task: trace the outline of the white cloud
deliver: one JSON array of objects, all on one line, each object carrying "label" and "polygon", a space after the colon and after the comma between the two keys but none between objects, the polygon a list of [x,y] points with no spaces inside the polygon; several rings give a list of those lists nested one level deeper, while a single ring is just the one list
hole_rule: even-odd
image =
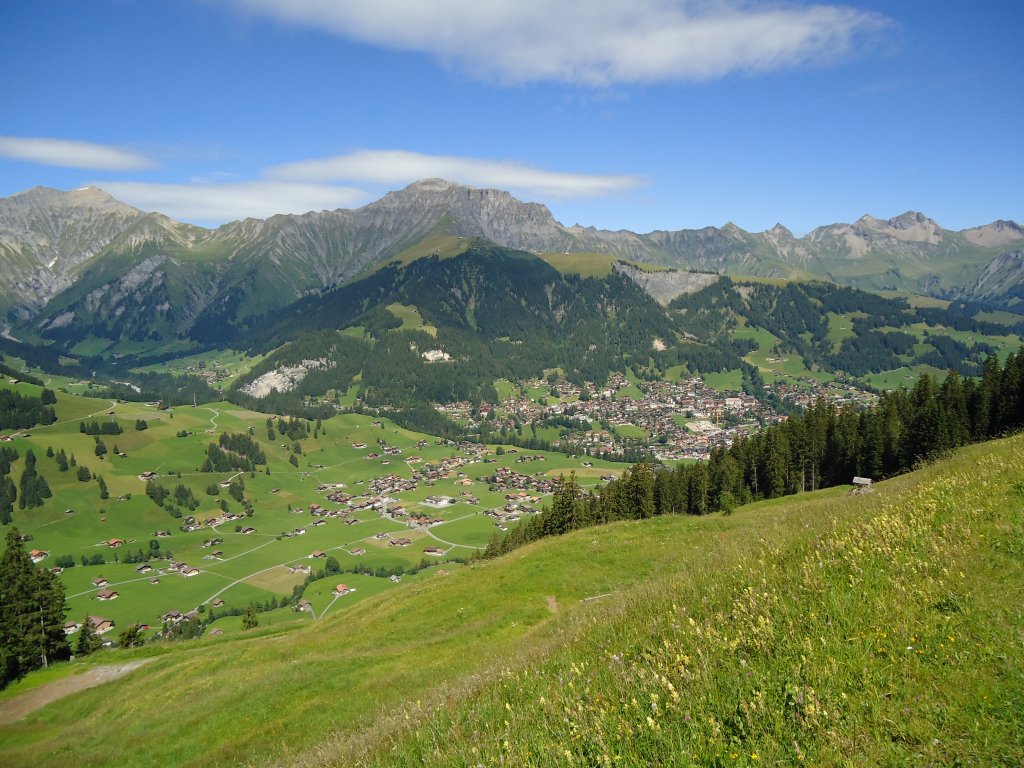
[{"label": "white cloud", "polygon": [[47,138],[13,137],[0,136],[0,156],[13,159],[53,166],[110,171],[134,171],[154,168],[158,165],[149,158],[139,153],[111,146],[81,141]]},{"label": "white cloud", "polygon": [[118,199],[143,210],[160,212],[175,219],[192,222],[218,223],[250,217],[266,218],[276,214],[300,214],[308,212],[350,207],[367,202],[367,193],[353,188],[322,184],[270,181],[252,181],[233,183],[208,183],[176,184],[109,181],[93,183]]},{"label": "white cloud", "polygon": [[597,175],[548,171],[509,161],[497,161],[475,158],[424,154],[400,150],[361,150],[346,155],[301,161],[269,168],[266,176],[277,179],[300,180],[309,182],[346,181],[385,184],[405,184],[425,178],[439,178],[476,187],[496,187],[542,197],[567,198],[601,196],[641,185],[642,180],[636,176],[616,175]]},{"label": "white cloud", "polygon": [[556,81],[601,86],[619,83],[646,83],[670,80],[705,80],[737,72],[761,72],[840,58],[890,24],[882,15],[843,6],[735,0],[435,0],[428,2],[386,0],[218,0],[245,11],[320,30],[353,40],[390,48],[427,54],[470,75],[509,82]]}]

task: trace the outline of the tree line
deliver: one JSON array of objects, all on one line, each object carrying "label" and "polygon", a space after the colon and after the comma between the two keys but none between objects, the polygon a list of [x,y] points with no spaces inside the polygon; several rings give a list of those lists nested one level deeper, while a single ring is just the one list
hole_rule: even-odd
[{"label": "tree line", "polygon": [[952,370],[941,384],[924,374],[912,389],[903,388],[882,395],[875,407],[859,410],[851,406],[838,407],[821,399],[804,412],[712,452],[709,461],[664,468],[641,461],[598,492],[585,492],[573,476],[560,478],[551,506],[502,538],[493,538],[483,556],[496,556],[536,539],[614,520],[641,519],[664,514],[705,514],[717,511],[730,511],[739,504],[849,483],[855,475],[879,479],[906,472],[957,447],[998,436],[1024,427],[1024,347],[1002,363],[995,354],[986,359],[980,379],[963,378]]},{"label": "tree line", "polygon": [[24,429],[32,427],[38,424],[48,425],[56,422],[56,415],[52,406],[56,403],[56,397],[54,391],[47,389],[43,389],[39,397],[24,395],[12,390],[4,389],[0,391],[0,428],[4,429],[13,428]]}]

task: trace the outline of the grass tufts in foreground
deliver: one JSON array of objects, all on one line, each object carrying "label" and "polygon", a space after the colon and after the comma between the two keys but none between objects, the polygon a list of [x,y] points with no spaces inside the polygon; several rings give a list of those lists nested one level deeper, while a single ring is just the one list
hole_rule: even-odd
[{"label": "grass tufts in foreground", "polygon": [[792,501],[793,520],[765,518],[762,541],[752,550],[722,548],[720,569],[695,571],[684,567],[601,614],[582,617],[573,639],[535,669],[507,670],[479,693],[427,712],[410,707],[409,726],[368,754],[356,755],[349,744],[320,754],[322,764],[345,764],[360,756],[370,765],[646,766],[651,765],[1024,765],[1024,516],[1024,442],[1019,438],[973,449],[884,488],[876,497],[844,500],[816,521],[800,514]]}]

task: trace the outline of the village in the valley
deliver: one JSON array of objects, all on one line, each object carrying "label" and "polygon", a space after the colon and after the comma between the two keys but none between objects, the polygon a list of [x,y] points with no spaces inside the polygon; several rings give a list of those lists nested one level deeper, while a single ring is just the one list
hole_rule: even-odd
[{"label": "village in the valley", "polygon": [[[555,448],[617,459],[631,450],[650,451],[659,461],[706,460],[713,448],[730,446],[737,437],[787,418],[771,407],[744,392],[718,391],[696,377],[680,381],[632,382],[616,372],[601,389],[588,382],[582,389],[564,381],[552,384],[538,380],[526,383],[519,391],[549,391],[551,399],[518,394],[494,405],[484,403],[479,408],[467,402],[438,407],[442,412],[476,429],[485,421],[492,431],[531,435],[530,425],[549,423],[554,419],[561,428],[557,439],[550,441]],[[837,382],[822,382],[809,378],[796,384],[779,382],[766,387],[778,400],[796,408],[805,408],[820,398],[839,406],[850,404],[861,406],[873,403],[876,396],[857,387]],[[634,387],[642,396],[637,397],[622,393]]]}]

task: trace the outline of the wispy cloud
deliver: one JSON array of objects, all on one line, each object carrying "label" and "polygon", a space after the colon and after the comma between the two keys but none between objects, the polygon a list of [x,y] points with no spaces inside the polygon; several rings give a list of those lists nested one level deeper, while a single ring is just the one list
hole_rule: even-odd
[{"label": "wispy cloud", "polygon": [[218,223],[250,217],[265,218],[277,214],[301,214],[306,212],[350,207],[367,202],[368,195],[361,190],[327,184],[260,180],[231,183],[205,183],[178,184],[123,181],[99,181],[94,183],[118,199],[143,210],[160,212],[176,219],[198,223]]},{"label": "wispy cloud", "polygon": [[639,177],[626,175],[599,175],[550,171],[514,162],[454,156],[424,154],[400,150],[362,150],[348,154],[281,165],[268,169],[267,176],[271,178],[313,182],[342,181],[381,184],[406,184],[420,179],[436,177],[472,186],[500,188],[542,197],[565,198],[601,196],[636,187],[644,182]]},{"label": "wispy cloud", "polygon": [[888,19],[878,14],[838,5],[740,0],[456,0],[434,0],[428,3],[400,0],[218,0],[243,11],[317,29],[352,40],[394,49],[424,53],[471,76],[507,82],[555,81],[598,86],[678,80],[708,80],[736,72],[764,72],[839,59],[890,25]]},{"label": "wispy cloud", "polygon": [[49,138],[20,137],[0,136],[0,157],[54,166],[107,171],[135,171],[155,168],[159,164],[143,154],[112,146],[81,141]]}]

